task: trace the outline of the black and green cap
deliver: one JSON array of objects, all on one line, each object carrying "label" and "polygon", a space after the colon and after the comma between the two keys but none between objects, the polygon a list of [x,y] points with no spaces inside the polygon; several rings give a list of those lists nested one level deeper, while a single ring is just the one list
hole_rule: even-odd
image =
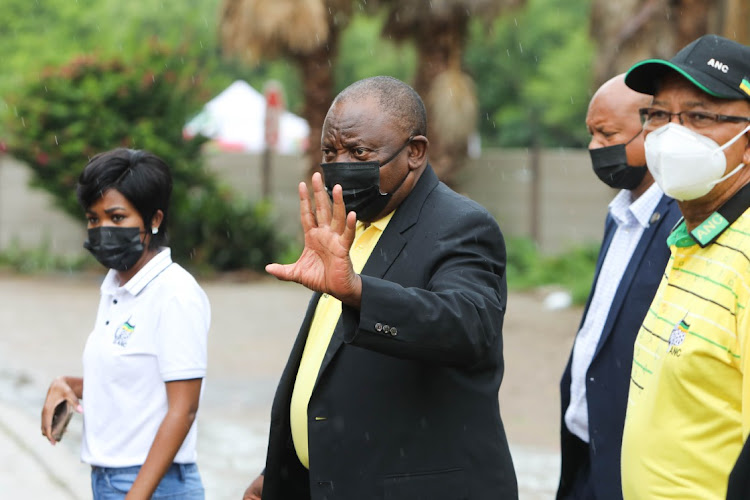
[{"label": "black and green cap", "polygon": [[626,74],[625,83],[632,89],[638,92],[653,95],[661,78],[670,71],[676,71],[704,92],[714,97],[728,99],[750,99],[750,47],[717,35],[704,35],[689,44],[681,50],[670,60],[650,59],[635,64]]}]

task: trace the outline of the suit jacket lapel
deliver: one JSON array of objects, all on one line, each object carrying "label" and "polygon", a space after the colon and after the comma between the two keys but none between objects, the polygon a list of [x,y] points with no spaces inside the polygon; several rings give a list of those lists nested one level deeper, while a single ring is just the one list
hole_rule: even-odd
[{"label": "suit jacket lapel", "polygon": [[[624,304],[624,300],[627,295],[639,267],[658,229],[665,219],[671,207],[672,200],[663,195],[654,212],[659,214],[658,220],[654,221],[644,231],[625,270],[609,310],[605,324],[594,355],[596,356],[610,334],[613,328],[614,322]],[[655,244],[662,244],[666,245],[666,241],[660,242],[655,242]]]},{"label": "suit jacket lapel", "polygon": [[[374,277],[382,278],[402,251],[407,241],[404,233],[417,222],[420,212],[429,193],[437,186],[439,181],[436,175],[428,164],[413,190],[397,209],[366,263],[361,274]],[[340,318],[323,359],[316,381],[316,385],[343,343],[342,322]]]}]

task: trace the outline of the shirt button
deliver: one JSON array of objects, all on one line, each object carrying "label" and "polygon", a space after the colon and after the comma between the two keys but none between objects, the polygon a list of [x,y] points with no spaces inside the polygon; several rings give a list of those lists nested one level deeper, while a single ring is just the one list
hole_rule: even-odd
[{"label": "shirt button", "polygon": [[376,323],[374,326],[374,327],[377,332],[381,332],[383,329],[383,325],[380,323]]},{"label": "shirt button", "polygon": [[387,334],[390,332],[390,326],[388,325],[384,325],[383,328],[383,332]]},{"label": "shirt button", "polygon": [[116,304],[118,303],[118,300],[117,299],[113,299],[113,303]]},{"label": "shirt button", "polygon": [[108,319],[105,323],[105,325],[110,325],[108,324],[110,323]]},{"label": "shirt button", "polygon": [[397,334],[397,328],[395,327],[391,327],[390,330],[390,335],[392,336],[396,336]]}]

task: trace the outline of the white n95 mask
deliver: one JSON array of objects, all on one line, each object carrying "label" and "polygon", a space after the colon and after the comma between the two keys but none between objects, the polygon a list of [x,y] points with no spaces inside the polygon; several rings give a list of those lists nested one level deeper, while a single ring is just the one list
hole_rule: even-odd
[{"label": "white n95 mask", "polygon": [[738,172],[745,165],[741,163],[727,175],[723,176],[726,169],[726,158],[723,152],[750,129],[750,125],[722,146],[711,139],[677,123],[670,123],[653,131],[647,135],[644,143],[647,165],[655,180],[664,193],[673,198],[681,201],[697,199],[707,194],[716,185]]}]

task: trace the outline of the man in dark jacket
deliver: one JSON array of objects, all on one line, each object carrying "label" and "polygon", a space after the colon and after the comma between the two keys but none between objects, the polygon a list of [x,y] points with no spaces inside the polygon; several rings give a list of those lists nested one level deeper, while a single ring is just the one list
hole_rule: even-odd
[{"label": "man in dark jacket", "polygon": [[300,183],[301,218],[306,246],[297,262],[290,265],[269,264],[267,271],[280,279],[297,281],[315,292],[274,398],[265,472],[246,490],[245,497],[267,500],[328,499],[401,499],[406,500],[517,499],[516,479],[499,410],[498,392],[503,373],[502,328],[506,299],[504,240],[495,221],[483,208],[440,183],[428,163],[425,106],[411,87],[391,77],[376,77],[353,83],[334,100],[323,126],[322,144],[324,181],[318,173],[312,177],[314,209],[306,186]]},{"label": "man in dark jacket", "polygon": [[621,190],[609,205],[604,237],[598,259],[594,282],[570,358],[561,382],[561,443],[562,465],[558,499],[591,499],[614,500],[621,498],[620,455],[635,337],[658,286],[669,256],[666,238],[680,215],[674,200],[664,195],[647,169],[639,109],[650,104],[650,96],[633,91],[624,84],[624,75],[618,75],[603,85],[591,99],[586,121],[591,138],[589,146],[594,172],[607,185]]}]

